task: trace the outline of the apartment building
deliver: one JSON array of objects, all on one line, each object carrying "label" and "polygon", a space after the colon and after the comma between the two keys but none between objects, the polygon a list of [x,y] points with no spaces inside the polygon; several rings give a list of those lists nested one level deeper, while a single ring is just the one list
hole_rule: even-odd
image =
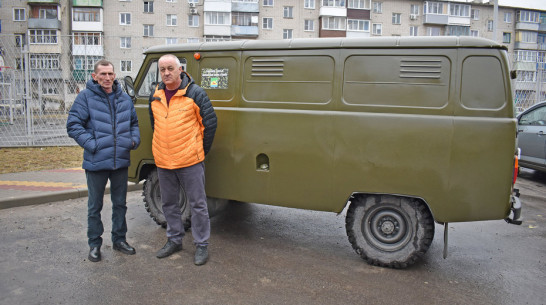
[{"label": "apartment building", "polygon": [[[517,99],[533,96],[538,100],[546,98],[544,66],[546,50],[546,7],[519,7],[512,4],[499,7],[495,25],[493,1],[484,0],[438,0],[434,1],[412,0],[148,0],[2,0],[0,4],[0,34],[14,34],[15,45],[29,44],[30,68],[49,72],[37,74],[41,79],[63,77],[63,73],[72,75],[74,81],[81,84],[88,78],[94,63],[100,58],[106,57],[114,63],[119,77],[136,75],[143,58],[142,52],[153,45],[211,41],[223,41],[247,39],[283,39],[337,37],[429,36],[474,36],[492,39],[507,46],[510,54],[514,55],[514,68],[520,72],[515,86]],[[43,82],[44,92],[49,92],[47,82]],[[17,68],[21,65],[22,59],[18,58]]]}]

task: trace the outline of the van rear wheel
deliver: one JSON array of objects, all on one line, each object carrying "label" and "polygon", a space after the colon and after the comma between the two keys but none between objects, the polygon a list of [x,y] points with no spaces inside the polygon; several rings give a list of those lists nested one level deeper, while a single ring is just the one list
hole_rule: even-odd
[{"label": "van rear wheel", "polygon": [[410,198],[386,195],[372,195],[368,196],[358,196],[352,199],[346,217],[346,229],[349,240],[356,252],[370,264],[379,266],[395,268],[405,268],[414,263],[424,255],[432,242],[434,235],[434,221],[428,207],[421,201]]},{"label": "van rear wheel", "polygon": [[[163,213],[157,169],[153,169],[148,175],[143,186],[143,195],[146,209],[152,219],[158,224],[165,228],[167,224],[165,217]],[[191,225],[191,217],[189,205],[187,204],[186,197],[182,188],[181,187],[180,192],[179,208],[180,207],[182,214],[182,221],[183,221],[185,230],[189,229]]]}]

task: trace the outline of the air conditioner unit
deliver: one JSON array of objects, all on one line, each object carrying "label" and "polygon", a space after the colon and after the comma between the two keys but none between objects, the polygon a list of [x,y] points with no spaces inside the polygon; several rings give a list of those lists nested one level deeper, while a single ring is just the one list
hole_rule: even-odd
[{"label": "air conditioner unit", "polygon": [[190,14],[196,14],[197,10],[194,8],[190,8]]},{"label": "air conditioner unit", "polygon": [[194,8],[195,7],[195,3],[191,2],[192,3],[189,3],[190,8]]},{"label": "air conditioner unit", "polygon": [[417,18],[418,16],[414,14],[410,14],[410,19],[413,20],[417,20]]}]

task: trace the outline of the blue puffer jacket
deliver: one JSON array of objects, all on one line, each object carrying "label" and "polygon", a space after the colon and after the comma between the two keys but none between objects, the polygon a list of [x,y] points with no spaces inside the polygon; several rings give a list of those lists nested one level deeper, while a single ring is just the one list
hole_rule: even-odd
[{"label": "blue puffer jacket", "polygon": [[[84,169],[92,171],[107,170],[114,170],[130,166],[130,150],[137,148],[140,143],[140,136],[137,116],[131,99],[121,88],[116,79],[113,85],[114,99],[109,101],[108,96],[98,83],[89,79],[84,90],[78,94],[69,112],[67,123],[67,129],[68,135],[84,148],[84,160],[82,165]],[[114,113],[112,113],[111,103],[115,103]]]}]

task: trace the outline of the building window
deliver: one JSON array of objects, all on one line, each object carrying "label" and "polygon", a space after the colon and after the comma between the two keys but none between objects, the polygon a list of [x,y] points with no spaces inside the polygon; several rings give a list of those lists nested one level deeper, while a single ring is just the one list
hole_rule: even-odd
[{"label": "building window", "polygon": [[144,13],[153,13],[153,6],[154,2],[152,1],[144,1]]},{"label": "building window", "polygon": [[443,3],[433,2],[425,2],[424,9],[424,13],[427,14],[444,14],[443,7],[444,4]]},{"label": "building window", "polygon": [[413,36],[418,36],[418,26],[410,26],[410,34],[408,35]]},{"label": "building window", "polygon": [[176,0],[166,0],[166,2],[171,3],[175,3],[178,1]]},{"label": "building window", "polygon": [[291,6],[284,6],[283,11],[283,17],[286,18],[293,18],[293,7]]},{"label": "building window", "polygon": [[304,20],[304,31],[314,31],[314,20]]},{"label": "building window", "polygon": [[494,31],[493,30],[493,20],[488,20],[487,23],[487,30],[490,32]]},{"label": "building window", "polygon": [[510,43],[511,41],[511,33],[508,33],[504,32],[503,35],[503,43]]},{"label": "building window", "polygon": [[143,36],[148,37],[152,37],[153,35],[153,30],[154,26],[152,25],[143,25],[144,27],[144,32]]},{"label": "building window", "polygon": [[30,68],[32,69],[51,70],[58,70],[60,66],[60,61],[59,63],[60,55],[61,54],[31,54],[30,57]]},{"label": "building window", "polygon": [[304,0],[304,8],[307,9],[315,9],[315,0]]},{"label": "building window", "polygon": [[121,13],[119,14],[120,18],[120,25],[130,25],[131,23],[131,13]]},{"label": "building window", "polygon": [[194,38],[187,38],[187,43],[197,43],[199,42],[199,38],[192,37]]},{"label": "building window", "polygon": [[199,0],[188,0],[188,3],[191,3],[198,4]]},{"label": "building window", "polygon": [[322,28],[322,29],[327,30],[345,30],[346,28],[346,18],[344,17],[323,17]]},{"label": "building window", "polygon": [[401,24],[401,14],[399,13],[392,13],[392,24]]},{"label": "building window", "polygon": [[375,24],[372,24],[372,34],[375,35],[382,35],[382,24],[377,23],[373,23]]},{"label": "building window", "polygon": [[348,0],[347,5],[348,5],[347,7],[351,9],[370,9],[370,6],[371,0]]},{"label": "building window", "polygon": [[97,32],[74,32],[73,35],[73,44],[76,45],[95,45],[97,46],[102,45],[102,40],[101,33]]},{"label": "building window", "polygon": [[420,9],[419,5],[415,5],[413,3],[410,7],[410,14],[416,16],[418,16],[420,13]]},{"label": "building window", "polygon": [[465,17],[470,17],[470,5],[467,5],[450,3],[449,5],[450,11],[450,16]]},{"label": "building window", "polygon": [[264,17],[262,20],[262,29],[272,29],[273,27],[273,18],[268,17]]},{"label": "building window", "polygon": [[132,70],[132,61],[130,60],[121,60],[120,68],[121,72],[131,72]]},{"label": "building window", "polygon": [[166,39],[165,44],[169,45],[173,44],[177,44],[178,43],[178,39],[176,38],[169,37],[167,38]]},{"label": "building window", "polygon": [[263,6],[273,6],[274,4],[274,0],[263,0]]},{"label": "building window", "polygon": [[199,25],[199,15],[189,15],[188,22],[188,26],[191,27],[198,27]]},{"label": "building window", "polygon": [[39,19],[57,19],[57,8],[41,8],[43,9],[39,9]]},{"label": "building window", "polygon": [[100,16],[100,9],[96,8],[73,8],[73,21],[80,22],[99,22],[101,21]]},{"label": "building window", "polygon": [[348,18],[347,27],[347,31],[356,31],[369,32],[369,20],[349,19]]},{"label": "building window", "polygon": [[293,31],[292,29],[283,29],[283,39],[292,39],[292,35]]},{"label": "building window", "polygon": [[322,0],[322,6],[325,7],[345,7],[345,0]]},{"label": "building window", "polygon": [[479,31],[477,30],[470,30],[470,36],[475,37],[479,37]]},{"label": "building window", "polygon": [[[256,20],[257,22],[258,17],[257,13],[245,12],[232,12],[232,25],[245,26],[257,26]],[[253,23],[252,21],[254,18],[255,22]]]},{"label": "building window", "polygon": [[93,71],[94,69],[94,64],[101,59],[103,58],[99,56],[78,55],[73,57],[73,66],[75,70],[84,70]]},{"label": "building window", "polygon": [[516,41],[517,41],[525,43],[533,43],[533,44],[537,43],[538,37],[538,32],[526,31],[521,31],[517,34]]},{"label": "building window", "polygon": [[537,58],[537,51],[522,50],[518,50],[517,53],[517,61],[528,62],[536,62]]},{"label": "building window", "polygon": [[508,12],[509,13],[505,13],[504,16],[504,21],[507,23],[512,23],[512,13]]},{"label": "building window", "polygon": [[47,80],[43,80],[42,85],[42,94],[45,95],[58,95],[60,91],[59,89],[59,85],[57,81],[58,80],[45,79]]},{"label": "building window", "polygon": [[177,15],[171,14],[167,14],[167,26],[176,26],[177,24]]},{"label": "building window", "polygon": [[205,24],[208,25],[230,25],[230,13],[228,12],[205,12]]},{"label": "building window", "polygon": [[446,28],[446,36],[469,36],[470,34],[470,27],[466,26],[449,26],[449,24]]},{"label": "building window", "polygon": [[471,18],[474,20],[479,20],[480,12],[480,10],[478,9],[471,9]]},{"label": "building window", "polygon": [[29,30],[30,38],[30,44],[57,44],[57,31],[55,30],[45,30],[38,29],[34,30]]},{"label": "building window", "polygon": [[25,21],[26,19],[26,15],[25,8],[14,8],[13,11],[13,21]]},{"label": "building window", "polygon": [[427,36],[440,36],[441,34],[441,29],[438,27],[429,27],[427,30]]},{"label": "building window", "polygon": [[131,48],[131,37],[120,37],[120,48],[125,48],[127,49]]},{"label": "building window", "polygon": [[25,34],[15,34],[15,46],[20,47],[26,45],[26,39]]},{"label": "building window", "polygon": [[373,2],[373,13],[382,13],[382,2]]},{"label": "building window", "polygon": [[539,23],[539,19],[540,15],[538,12],[528,11],[518,11],[517,14],[517,21],[519,22],[538,23]]},{"label": "building window", "polygon": [[225,41],[229,41],[231,40],[230,36],[221,36],[209,35],[205,35],[204,38],[206,42],[216,42]]}]

